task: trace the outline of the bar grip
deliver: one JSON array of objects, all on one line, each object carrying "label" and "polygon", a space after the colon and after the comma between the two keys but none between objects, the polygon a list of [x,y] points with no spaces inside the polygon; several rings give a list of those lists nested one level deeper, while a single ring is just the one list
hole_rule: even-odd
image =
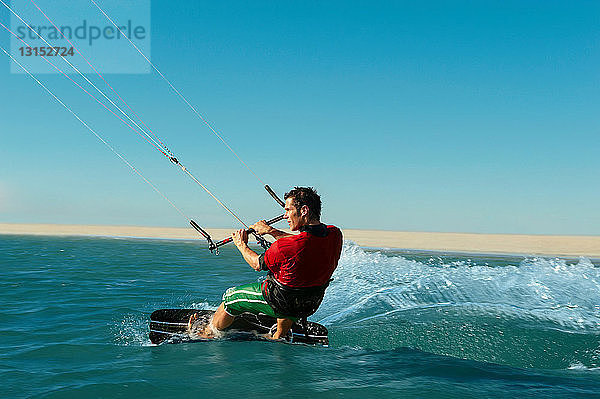
[{"label": "bar grip", "polygon": [[[228,237],[224,239],[217,242],[212,245],[209,249],[215,249],[221,246],[229,243],[233,241],[232,237]],[[267,225],[270,225],[279,221],[285,218],[285,214],[274,218],[267,221],[266,222]],[[254,229],[251,228],[246,230],[246,233],[249,234],[255,233]]]}]

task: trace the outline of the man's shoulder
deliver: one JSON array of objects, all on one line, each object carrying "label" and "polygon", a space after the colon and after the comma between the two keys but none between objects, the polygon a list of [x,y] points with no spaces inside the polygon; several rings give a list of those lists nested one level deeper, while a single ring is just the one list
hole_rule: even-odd
[{"label": "man's shoulder", "polygon": [[302,232],[301,233],[283,237],[278,239],[276,242],[281,247],[287,247],[296,245],[299,241],[301,241],[307,237],[308,233]]},{"label": "man's shoulder", "polygon": [[279,251],[284,251],[287,249],[296,247],[306,233],[299,233],[301,234],[296,234],[279,238],[271,246],[274,247]]},{"label": "man's shoulder", "polygon": [[337,227],[333,225],[327,225],[327,228],[329,232],[337,235],[342,236],[342,230]]},{"label": "man's shoulder", "polygon": [[[274,244],[277,244],[277,249],[279,250],[292,249],[296,249],[300,245],[305,242],[309,241],[310,233],[306,232],[301,232],[301,233],[283,237],[276,240]],[[333,225],[325,225],[328,231],[328,235],[331,234],[335,237],[342,237],[342,233],[340,229]]]}]

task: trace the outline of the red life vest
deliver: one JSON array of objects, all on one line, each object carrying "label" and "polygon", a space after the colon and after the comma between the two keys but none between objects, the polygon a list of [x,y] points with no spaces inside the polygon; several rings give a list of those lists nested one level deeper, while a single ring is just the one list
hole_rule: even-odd
[{"label": "red life vest", "polygon": [[323,286],[327,284],[337,266],[341,253],[343,237],[341,232],[336,226],[315,225],[317,226],[305,226],[302,232],[296,235],[281,238],[276,241],[271,246],[264,254],[264,265],[270,270],[277,281],[285,286],[294,288],[305,287]]}]

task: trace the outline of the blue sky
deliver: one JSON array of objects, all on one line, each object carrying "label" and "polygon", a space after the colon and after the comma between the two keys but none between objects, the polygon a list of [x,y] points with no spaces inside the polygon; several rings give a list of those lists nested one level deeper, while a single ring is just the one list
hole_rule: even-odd
[{"label": "blue sky", "polygon": [[[324,220],[348,228],[425,231],[556,234],[600,234],[600,125],[598,116],[600,71],[600,5],[597,1],[565,2],[494,1],[366,2],[185,2],[151,1],[151,54],[152,60],[218,130],[261,178],[280,193],[295,185],[313,185],[324,197]],[[9,58],[0,53],[0,139],[0,222],[185,226],[188,222],[123,164],[63,108],[26,75],[11,74]],[[280,211],[258,182],[168,88],[156,74],[107,74],[106,78],[194,174],[248,222],[277,215]],[[142,140],[63,76],[42,73],[39,78],[100,134],[104,136],[189,216],[208,227],[234,227],[236,222],[206,194]],[[52,1],[39,1],[40,6],[57,22],[64,11],[53,9]],[[0,4],[0,23],[10,24],[9,12]],[[9,49],[10,36],[2,29],[0,44]],[[90,2],[89,17],[99,14]],[[34,10],[22,10],[24,19]],[[133,51],[123,43],[122,52]],[[107,12],[118,13],[107,4]]]}]

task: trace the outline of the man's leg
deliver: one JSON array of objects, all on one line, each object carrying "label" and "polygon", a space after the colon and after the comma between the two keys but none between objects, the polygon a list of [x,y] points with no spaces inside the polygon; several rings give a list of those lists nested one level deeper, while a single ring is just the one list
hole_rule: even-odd
[{"label": "man's leg", "polygon": [[[254,314],[263,314],[277,317],[276,313],[263,296],[261,287],[261,283],[257,282],[229,288],[223,296],[223,301],[213,316],[210,323],[208,323],[200,334],[195,333],[205,338],[211,338],[231,325],[235,319],[235,315],[239,315],[246,312]],[[277,329],[272,338],[276,339],[286,336],[293,323],[294,319],[282,318],[277,318]],[[189,325],[190,332],[198,317],[196,313],[190,317]],[[224,308],[227,307],[227,312]]]},{"label": "man's leg", "polygon": [[[217,310],[213,315],[209,323],[207,323],[202,332],[195,332],[195,336],[196,335],[203,338],[213,338],[215,334],[215,329],[221,331],[225,329],[230,326],[233,322],[235,318],[224,311],[224,303],[222,303]],[[191,332],[194,324],[198,318],[198,313],[195,313],[190,316],[188,323],[188,331]]]},{"label": "man's leg", "polygon": [[277,321],[277,329],[275,333],[273,334],[272,339],[278,339],[286,336],[290,329],[293,323],[293,320],[285,318],[278,318]]},{"label": "man's leg", "polygon": [[222,302],[217,310],[213,316],[212,320],[208,327],[212,324],[217,330],[221,331],[225,329],[230,326],[233,322],[235,318],[224,310],[224,303]]}]

